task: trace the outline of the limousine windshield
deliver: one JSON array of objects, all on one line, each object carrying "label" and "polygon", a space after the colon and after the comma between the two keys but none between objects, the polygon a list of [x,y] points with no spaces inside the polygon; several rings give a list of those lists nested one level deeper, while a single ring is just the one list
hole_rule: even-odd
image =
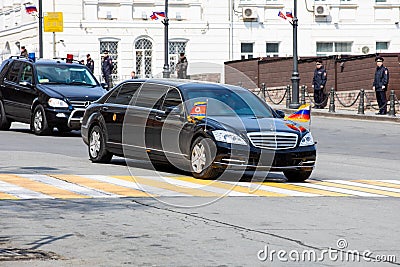
[{"label": "limousine windshield", "polygon": [[260,118],[272,118],[274,117],[270,109],[256,96],[250,92],[246,91],[237,91],[226,89],[221,89],[215,90],[198,88],[200,89],[193,89],[186,92],[189,107],[193,107],[196,102],[208,102],[207,109],[207,116],[235,116],[246,117],[248,116]]}]

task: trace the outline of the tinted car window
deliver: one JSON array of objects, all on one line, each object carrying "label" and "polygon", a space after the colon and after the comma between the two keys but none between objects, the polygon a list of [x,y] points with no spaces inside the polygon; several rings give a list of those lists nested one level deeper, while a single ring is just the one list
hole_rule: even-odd
[{"label": "tinted car window", "polygon": [[37,65],[36,70],[37,68],[38,82],[42,84],[48,83],[55,84],[76,84],[81,85],[81,84],[93,86],[97,86],[98,85],[96,81],[93,76],[88,69],[82,66],[72,64],[70,65],[56,65],[58,66],[52,65]]},{"label": "tinted car window", "polygon": [[177,107],[182,104],[181,96],[180,95],[177,89],[172,89],[170,90],[169,90],[165,98],[162,109],[165,110],[169,108],[173,108]]},{"label": "tinted car window", "polygon": [[33,75],[32,66],[30,64],[26,63],[24,63],[22,69],[20,81],[22,82],[26,82],[31,83],[33,82]]},{"label": "tinted car window", "polygon": [[9,81],[17,83],[18,81],[18,77],[21,65],[22,65],[22,62],[18,61],[15,61],[11,66],[7,75],[6,79]]},{"label": "tinted car window", "polygon": [[150,108],[159,109],[161,105],[162,101],[162,97],[164,96],[168,89],[168,86],[161,85],[148,83],[145,83],[141,88],[139,94],[135,103],[136,106]]},{"label": "tinted car window", "polygon": [[217,89],[219,90],[198,88],[198,89],[187,90],[186,94],[189,101],[189,109],[194,106],[195,102],[208,102],[207,111],[207,115],[220,116],[251,116],[272,118],[273,115],[270,109],[256,96],[250,92],[243,90]]},{"label": "tinted car window", "polygon": [[122,85],[115,100],[116,105],[117,104],[128,105],[131,103],[132,103],[132,99],[134,96],[137,90],[140,86],[140,84],[138,83],[127,83]]}]

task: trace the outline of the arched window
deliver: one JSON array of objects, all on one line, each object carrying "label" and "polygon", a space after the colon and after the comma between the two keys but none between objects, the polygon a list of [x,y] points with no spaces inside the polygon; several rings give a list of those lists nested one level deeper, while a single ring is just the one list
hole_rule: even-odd
[{"label": "arched window", "polygon": [[135,43],[136,63],[136,73],[138,76],[143,78],[152,77],[152,52],[153,46],[152,42],[148,39],[144,38],[140,38],[142,39],[138,39]]}]

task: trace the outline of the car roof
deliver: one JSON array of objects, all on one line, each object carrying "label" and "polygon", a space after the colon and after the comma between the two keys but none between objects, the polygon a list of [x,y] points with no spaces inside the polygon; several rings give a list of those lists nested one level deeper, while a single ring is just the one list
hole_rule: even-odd
[{"label": "car roof", "polygon": [[64,58],[46,59],[37,59],[34,61],[28,58],[24,57],[14,56],[16,57],[10,57],[10,58],[6,60],[10,62],[14,61],[18,61],[29,62],[32,64],[37,65],[52,65],[56,64],[59,65],[63,65],[72,66],[70,65],[77,66],[85,66],[81,64],[80,64],[76,61],[75,61],[71,63],[67,63]]},{"label": "car roof", "polygon": [[160,84],[175,87],[183,91],[193,89],[199,88],[208,89],[218,90],[219,89],[242,90],[247,90],[241,87],[225,84],[215,83],[211,82],[194,80],[172,79],[161,79],[153,78],[151,79],[133,79],[125,81],[126,82],[132,82],[153,83]]}]

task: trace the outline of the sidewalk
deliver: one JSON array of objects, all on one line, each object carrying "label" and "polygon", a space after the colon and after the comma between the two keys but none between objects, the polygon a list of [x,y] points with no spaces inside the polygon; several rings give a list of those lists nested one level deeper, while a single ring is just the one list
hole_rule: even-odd
[{"label": "sidewalk", "polygon": [[[397,113],[396,116],[382,115],[378,115],[374,114],[378,111],[367,109],[363,115],[357,114],[358,110],[340,109],[336,106],[335,112],[329,112],[329,105],[323,109],[311,109],[311,116],[325,117],[344,118],[364,120],[379,121],[385,121],[389,122],[400,123],[400,113]],[[268,103],[272,108],[284,111],[286,115],[293,113],[297,109],[289,109],[284,105],[276,105]]]}]

